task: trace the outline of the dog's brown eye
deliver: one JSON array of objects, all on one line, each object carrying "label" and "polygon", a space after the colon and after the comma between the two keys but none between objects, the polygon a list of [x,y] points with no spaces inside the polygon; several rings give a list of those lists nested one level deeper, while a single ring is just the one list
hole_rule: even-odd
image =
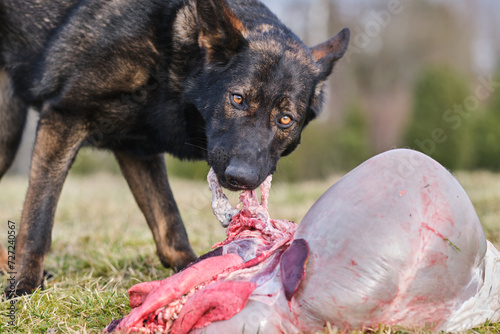
[{"label": "dog's brown eye", "polygon": [[232,94],[232,98],[233,102],[235,102],[237,104],[241,104],[243,101],[243,97],[241,95],[237,94]]},{"label": "dog's brown eye", "polygon": [[280,123],[284,125],[289,125],[291,122],[292,121],[290,117],[288,116],[284,116],[280,119]]},{"label": "dog's brown eye", "polygon": [[293,120],[289,115],[283,115],[279,120],[279,124],[283,127],[288,127],[292,124]]}]

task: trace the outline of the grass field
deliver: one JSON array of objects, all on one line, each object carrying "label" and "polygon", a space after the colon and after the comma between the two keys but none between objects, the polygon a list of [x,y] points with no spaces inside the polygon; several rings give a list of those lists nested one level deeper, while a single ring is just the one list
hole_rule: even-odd
[{"label": "grass field", "polygon": [[[151,234],[124,181],[120,176],[105,174],[95,174],[90,176],[80,176],[70,175],[65,185],[57,211],[53,236],[52,248],[47,258],[45,268],[55,276],[46,285],[47,289],[18,300],[15,327],[7,326],[7,302],[0,305],[0,333],[65,333],[69,332],[98,333],[113,319],[122,317],[130,311],[126,292],[134,283],[166,278],[172,271],[163,268],[156,256]],[[198,254],[208,251],[213,243],[225,239],[224,231],[211,213],[209,192],[206,183],[172,179],[171,184],[189,234],[191,243]],[[458,178],[470,196],[484,225],[487,236],[496,246],[500,248],[500,175],[485,172],[457,173]],[[275,182],[271,191],[270,210],[273,217],[299,221],[314,202],[338,177],[332,177],[328,181],[287,184]],[[7,220],[19,222],[22,205],[27,186],[27,180],[19,177],[6,177],[0,183],[0,240],[4,245],[7,240]],[[470,333],[500,333],[500,324],[491,324],[477,329]],[[4,277],[1,281],[3,291],[6,281]],[[236,194],[231,201],[236,204]],[[396,329],[384,329],[388,333]]]}]

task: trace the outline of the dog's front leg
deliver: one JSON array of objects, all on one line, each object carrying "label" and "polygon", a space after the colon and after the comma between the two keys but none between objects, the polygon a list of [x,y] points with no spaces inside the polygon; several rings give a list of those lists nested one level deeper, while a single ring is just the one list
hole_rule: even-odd
[{"label": "dog's front leg", "polygon": [[135,157],[119,152],[114,152],[119,163],[120,167],[139,206],[143,213],[152,232],[157,248],[157,253],[162,263],[166,267],[170,267],[177,271],[183,268],[197,258],[191,247],[174,198],[168,182],[164,157],[162,154],[147,158],[141,158]]},{"label": "dog's front leg", "polygon": [[48,108],[43,111],[39,120],[35,144],[33,149],[28,190],[21,218],[20,227],[16,241],[16,253],[15,266],[17,290],[13,291],[8,287],[6,290],[8,297],[30,293],[42,284],[43,268],[45,257],[51,245],[51,233],[55,211],[62,187],[68,171],[85,137],[86,131],[78,121],[64,116]]}]

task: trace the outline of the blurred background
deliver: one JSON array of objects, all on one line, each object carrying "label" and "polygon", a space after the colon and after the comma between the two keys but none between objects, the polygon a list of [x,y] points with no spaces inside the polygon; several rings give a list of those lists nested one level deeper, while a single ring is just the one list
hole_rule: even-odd
[{"label": "blurred background", "polygon": [[[451,170],[485,169],[495,171],[500,170],[500,0],[264,0],[265,4],[309,46],[313,46],[333,36],[344,27],[351,28],[351,41],[348,53],[337,65],[327,87],[327,100],[321,116],[304,130],[302,143],[294,153],[280,162],[275,179],[285,181],[322,179],[339,172],[347,171],[374,154],[396,147],[407,147],[419,150],[431,156]],[[118,174],[118,168],[112,156],[105,152],[83,148],[72,170],[73,174],[85,174],[103,170]],[[182,162],[167,156],[168,171],[171,176],[204,179],[208,170],[206,163]],[[32,115],[21,150],[10,173],[27,174],[37,116]]]}]

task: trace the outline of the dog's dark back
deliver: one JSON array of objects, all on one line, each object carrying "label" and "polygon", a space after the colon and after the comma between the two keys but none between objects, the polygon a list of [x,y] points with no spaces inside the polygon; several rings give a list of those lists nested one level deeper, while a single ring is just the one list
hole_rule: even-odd
[{"label": "dog's dark back", "polygon": [[[75,69],[79,68],[90,70],[88,61],[106,46],[115,43],[117,38],[133,38],[134,33],[138,38],[143,38],[141,29],[150,29],[143,24],[153,25],[147,16],[154,10],[155,1],[109,1],[47,0],[34,2],[28,1],[3,0],[5,16],[2,26],[4,33],[2,52],[7,69],[15,84],[16,92],[31,103],[39,102],[51,95],[58,94],[57,90],[62,88],[62,81],[75,74]],[[86,73],[89,82],[99,82],[92,77],[92,73]],[[100,68],[95,70],[102,76],[107,72]],[[112,54],[102,55],[112,60]],[[128,42],[123,40],[123,46]],[[102,64],[107,59],[101,59]]]}]

